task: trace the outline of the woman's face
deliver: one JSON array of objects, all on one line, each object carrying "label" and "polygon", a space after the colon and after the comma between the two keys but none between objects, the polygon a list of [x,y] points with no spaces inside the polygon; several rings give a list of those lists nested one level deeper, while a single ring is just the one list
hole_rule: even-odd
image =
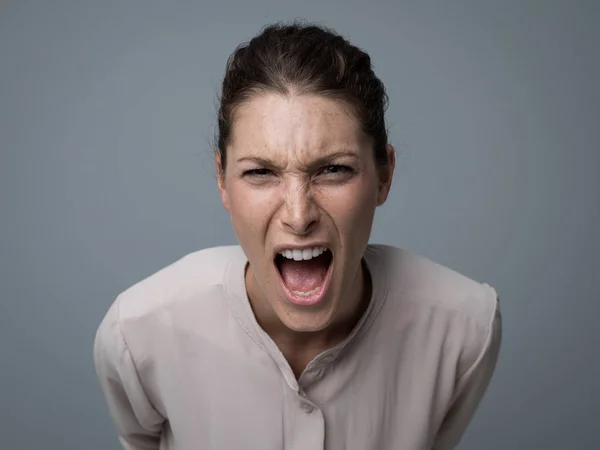
[{"label": "woman's face", "polygon": [[[391,166],[389,180],[383,183],[378,176],[370,141],[346,105],[340,101],[311,95],[291,96],[269,93],[256,96],[239,108],[235,115],[230,144],[227,149],[226,171],[218,180],[223,204],[230,213],[233,226],[239,242],[248,259],[247,290],[253,306],[272,312],[288,328],[295,331],[320,331],[350,312],[349,308],[355,307],[362,283],[361,261],[368,241],[376,207],[384,202],[388,194],[393,166],[393,148],[388,147]],[[222,167],[217,157],[217,170]]]}]

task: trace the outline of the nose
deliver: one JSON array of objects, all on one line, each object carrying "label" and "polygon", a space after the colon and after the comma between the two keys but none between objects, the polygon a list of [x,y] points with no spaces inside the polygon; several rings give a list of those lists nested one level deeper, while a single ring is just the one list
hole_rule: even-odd
[{"label": "nose", "polygon": [[319,212],[308,184],[298,181],[289,183],[285,195],[284,204],[282,210],[281,219],[283,226],[293,233],[299,235],[307,235],[315,229],[319,221]]}]

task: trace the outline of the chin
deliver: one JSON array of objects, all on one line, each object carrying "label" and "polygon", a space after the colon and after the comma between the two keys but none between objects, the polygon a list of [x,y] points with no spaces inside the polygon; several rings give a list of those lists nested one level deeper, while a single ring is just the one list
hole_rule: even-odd
[{"label": "chin", "polygon": [[320,305],[318,309],[294,306],[289,304],[285,299],[283,302],[279,302],[275,311],[279,319],[285,327],[293,331],[298,332],[310,333],[319,332],[329,327],[335,315],[335,308],[331,307],[334,305],[328,305],[327,299]]},{"label": "chin", "polygon": [[330,322],[329,320],[323,321],[324,320],[315,319],[311,320],[310,318],[302,319],[296,320],[298,319],[282,318],[280,316],[280,319],[286,327],[292,331],[300,333],[316,333],[324,330],[328,327]]}]

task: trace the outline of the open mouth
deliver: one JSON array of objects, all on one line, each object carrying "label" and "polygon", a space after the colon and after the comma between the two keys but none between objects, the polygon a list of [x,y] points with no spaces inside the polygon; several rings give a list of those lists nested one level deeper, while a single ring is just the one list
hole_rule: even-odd
[{"label": "open mouth", "polygon": [[333,255],[329,249],[322,247],[314,247],[310,248],[281,250],[275,257],[275,264],[278,270],[281,284],[288,300],[293,304],[305,306],[318,304],[324,297],[330,282],[333,264]]}]

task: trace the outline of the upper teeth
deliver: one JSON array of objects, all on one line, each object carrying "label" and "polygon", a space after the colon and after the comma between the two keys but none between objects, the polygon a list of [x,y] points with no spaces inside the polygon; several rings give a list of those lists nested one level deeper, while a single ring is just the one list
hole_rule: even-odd
[{"label": "upper teeth", "polygon": [[287,249],[280,252],[279,254],[288,259],[292,259],[297,261],[304,260],[309,260],[322,254],[327,249],[323,247],[312,247],[314,248],[298,249]]}]

